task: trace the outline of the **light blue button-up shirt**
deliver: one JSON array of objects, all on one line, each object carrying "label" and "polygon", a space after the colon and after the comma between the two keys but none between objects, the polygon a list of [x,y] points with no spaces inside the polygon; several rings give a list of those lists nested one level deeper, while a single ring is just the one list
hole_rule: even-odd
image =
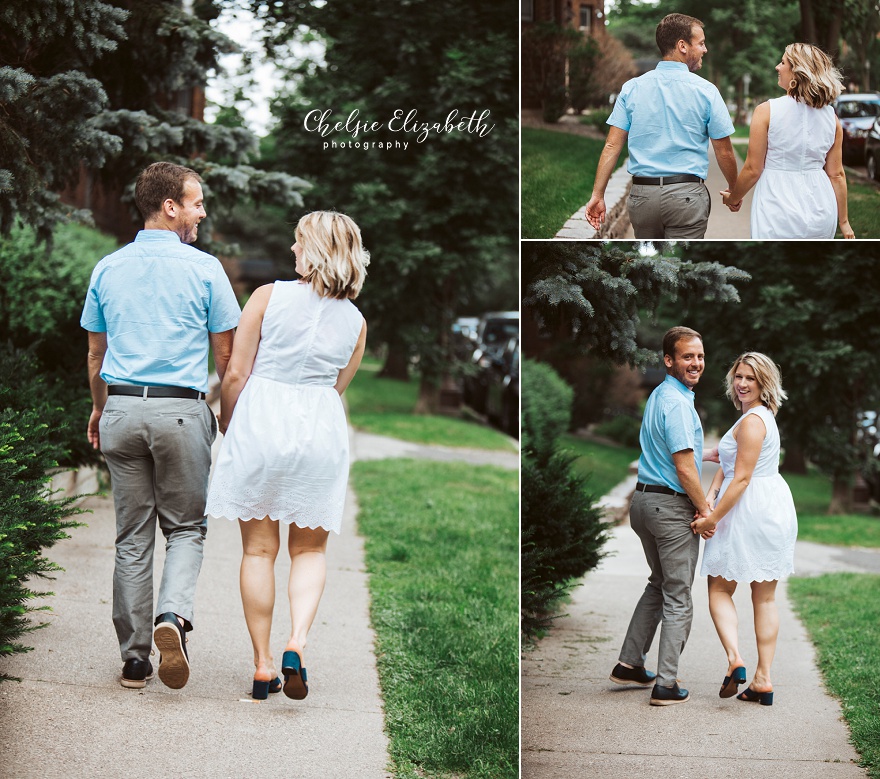
[{"label": "light blue button-up shirt", "polygon": [[688,70],[685,63],[664,60],[659,62],[654,70],[626,82],[623,86],[607,123],[628,132],[629,170],[630,175],[655,177],[679,174],[693,174],[705,180],[708,174],[708,139],[721,139],[734,133],[734,127],[721,95],[715,85]]},{"label": "light blue button-up shirt", "polygon": [[88,332],[107,332],[107,348],[100,375],[109,384],[157,385],[190,388],[206,392],[208,387],[207,362],[210,332],[224,332],[237,327],[241,311],[228,279],[220,263],[215,257],[182,243],[175,231],[141,230],[133,242],[102,259],[93,271],[80,322]]},{"label": "light blue button-up shirt", "polygon": [[672,457],[673,453],[693,449],[698,475],[701,471],[703,446],[703,434],[701,422],[694,406],[694,393],[673,376],[667,375],[665,381],[652,391],[645,408],[640,433],[641,455],[639,460],[638,479],[645,484],[665,486],[682,493],[686,492],[679,481]]}]

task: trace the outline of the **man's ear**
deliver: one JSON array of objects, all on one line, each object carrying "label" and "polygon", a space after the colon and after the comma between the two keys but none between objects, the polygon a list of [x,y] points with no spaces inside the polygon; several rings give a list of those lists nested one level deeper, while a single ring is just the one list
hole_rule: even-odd
[{"label": "man's ear", "polygon": [[664,363],[667,368],[671,368],[673,364],[672,356],[668,355],[664,355]]},{"label": "man's ear", "polygon": [[178,205],[174,200],[170,198],[166,198],[163,202],[162,206],[162,210],[165,216],[171,218],[175,218],[176,216]]}]

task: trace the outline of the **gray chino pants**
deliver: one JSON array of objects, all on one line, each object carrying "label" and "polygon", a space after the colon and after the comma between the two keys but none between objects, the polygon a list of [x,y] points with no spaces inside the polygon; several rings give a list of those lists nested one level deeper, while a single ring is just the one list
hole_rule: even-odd
[{"label": "gray chino pants", "polygon": [[687,182],[686,183],[657,185],[633,184],[627,200],[627,207],[635,238],[643,240],[658,239],[704,239],[711,207],[711,199],[705,183]]},{"label": "gray chino pants", "polygon": [[691,593],[699,552],[699,536],[693,533],[690,527],[695,511],[689,499],[670,495],[636,492],[632,500],[630,515],[631,526],[640,539],[651,571],[647,585],[633,613],[618,660],[631,665],[643,666],[658,626],[660,631],[657,684],[668,688],[676,682],[680,657],[689,635],[693,616]]},{"label": "gray chino pants", "polygon": [[113,395],[108,398],[100,423],[101,449],[110,470],[116,513],[116,552],[113,585],[113,619],[123,660],[148,658],[152,644],[153,610],[153,559],[156,519],[166,540],[166,557],[155,613],[173,612],[187,620],[186,629],[192,629],[194,593],[202,561],[207,522],[204,514],[211,460],[210,447],[216,435],[216,417],[204,401],[172,398],[143,398]]}]

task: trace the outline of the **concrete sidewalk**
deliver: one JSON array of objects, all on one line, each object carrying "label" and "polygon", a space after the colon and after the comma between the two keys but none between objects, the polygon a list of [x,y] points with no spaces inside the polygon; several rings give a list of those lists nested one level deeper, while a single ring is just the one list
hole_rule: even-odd
[{"label": "concrete sidewalk", "polygon": [[[713,151],[709,148],[709,172],[706,182],[711,198],[711,210],[705,239],[749,239],[752,190],[745,196],[743,204],[739,212],[733,213],[723,205],[719,192],[727,188],[727,183],[720,170]],[[596,232],[586,220],[584,213],[586,202],[582,207],[572,216],[556,236],[557,239],[572,240],[597,239]],[[618,186],[609,185],[606,204],[610,215],[618,200],[628,194],[629,175],[625,173],[626,163],[616,172],[613,180]],[[634,233],[630,224],[625,232],[616,237],[621,240],[634,240]],[[742,168],[743,161],[737,156],[738,169]],[[747,144],[748,139],[736,139]]]},{"label": "concrete sidewalk", "polygon": [[[837,702],[825,693],[808,636],[791,609],[783,581],[777,590],[780,615],[779,643],[773,667],[775,698],[772,708],[717,697],[728,664],[709,615],[705,577],[697,576],[693,590],[695,618],[679,671],[682,686],[690,690],[690,701],[670,707],[649,706],[650,689],[623,687],[609,681],[633,609],[644,588],[649,571],[638,539],[627,524],[616,527],[607,549],[609,555],[573,594],[565,615],[533,651],[524,654],[522,664],[522,779],[567,779],[572,776],[623,779],[642,776],[706,779],[865,779]],[[798,575],[813,575],[829,570],[878,570],[880,555],[868,553],[831,555],[829,548],[798,542],[795,565]],[[750,679],[756,659],[749,587],[739,586],[735,599],[740,616],[740,646]],[[656,636],[646,667],[657,670]]]},{"label": "concrete sidewalk", "polygon": [[[194,629],[188,645],[193,672],[185,689],[172,691],[155,678],[142,691],[123,689],[118,681],[122,665],[111,621],[115,518],[111,498],[90,498],[85,505],[94,512],[81,518],[89,526],[71,531],[72,538],[48,550],[48,557],[66,569],[50,585],[56,594],[45,601],[53,610],[44,617],[50,625],[24,638],[34,651],[5,660],[5,671],[24,680],[0,685],[0,776],[10,779],[120,777],[131,779],[166,777],[340,777],[387,778],[388,751],[368,610],[369,602],[362,544],[355,527],[356,501],[349,493],[341,536],[332,535],[329,543],[327,583],[306,654],[311,692],[305,701],[293,701],[278,693],[264,702],[251,701],[252,651],[242,612],[238,581],[241,545],[237,522],[210,518],[203,565],[198,585]],[[282,548],[276,568],[276,603],[272,642],[278,662],[286,642],[290,620],[286,592],[287,556]],[[164,538],[157,536],[155,592],[164,559]]]}]

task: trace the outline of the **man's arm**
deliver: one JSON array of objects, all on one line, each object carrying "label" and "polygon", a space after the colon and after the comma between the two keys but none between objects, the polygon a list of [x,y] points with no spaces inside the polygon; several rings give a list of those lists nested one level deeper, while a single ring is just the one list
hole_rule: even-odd
[{"label": "man's arm", "polygon": [[100,449],[100,443],[99,424],[107,398],[107,385],[101,377],[100,373],[107,348],[107,332],[89,332],[88,334],[88,373],[90,389],[93,402],[93,407],[88,424],[88,440],[95,450]]},{"label": "man's arm", "polygon": [[709,515],[709,508],[694,458],[694,453],[692,449],[688,449],[671,454],[679,481],[696,509],[699,516],[704,517]]},{"label": "man's arm", "polygon": [[232,352],[235,330],[231,329],[226,331],[218,333],[209,333],[210,344],[214,356],[214,360],[217,373],[220,380],[222,383]]},{"label": "man's arm", "polygon": [[728,184],[728,189],[732,190],[736,183],[737,177],[737,162],[735,153],[729,136],[721,139],[711,139],[714,152],[720,169]]},{"label": "man's arm", "polygon": [[597,167],[591,199],[587,205],[585,211],[586,217],[592,226],[598,230],[605,220],[606,210],[604,199],[604,194],[621,152],[627,141],[628,132],[611,125]]}]

